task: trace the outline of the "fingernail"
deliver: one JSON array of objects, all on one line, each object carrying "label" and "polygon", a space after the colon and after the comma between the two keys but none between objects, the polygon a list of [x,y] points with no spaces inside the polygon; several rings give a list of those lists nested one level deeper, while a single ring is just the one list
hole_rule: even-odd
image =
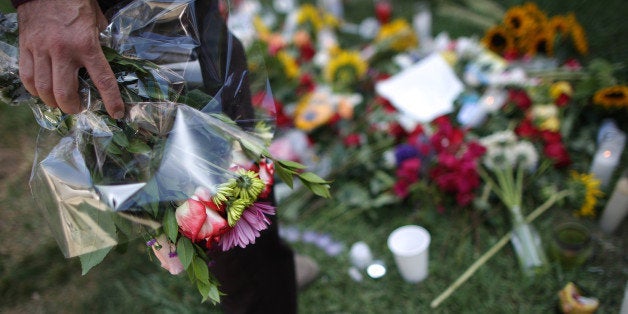
[{"label": "fingernail", "polygon": [[118,111],[114,113],[113,118],[116,119],[120,119],[124,118],[124,111]]}]

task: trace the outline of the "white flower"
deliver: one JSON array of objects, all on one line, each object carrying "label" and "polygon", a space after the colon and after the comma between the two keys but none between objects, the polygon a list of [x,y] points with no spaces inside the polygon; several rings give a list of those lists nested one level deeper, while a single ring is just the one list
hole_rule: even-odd
[{"label": "white flower", "polygon": [[532,171],[536,168],[539,157],[534,145],[527,141],[520,141],[513,147],[512,151],[514,156],[515,162],[519,165],[523,166],[526,170]]},{"label": "white flower", "polygon": [[499,146],[491,146],[489,149],[487,146],[487,152],[483,160],[483,162],[487,168],[495,170],[502,169],[511,168],[514,162],[513,155],[509,151],[509,150]]},{"label": "white flower", "polygon": [[494,147],[506,147],[511,146],[515,144],[517,140],[517,137],[512,130],[506,130],[505,131],[497,132],[485,137],[480,139],[480,143],[484,146],[490,151]]}]

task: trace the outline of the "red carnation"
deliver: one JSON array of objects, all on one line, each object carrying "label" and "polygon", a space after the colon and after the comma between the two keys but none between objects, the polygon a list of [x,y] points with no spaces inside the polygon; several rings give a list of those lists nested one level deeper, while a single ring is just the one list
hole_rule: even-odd
[{"label": "red carnation", "polygon": [[565,106],[570,102],[571,98],[569,95],[562,93],[560,95],[555,101],[556,106],[560,107],[564,107]]},{"label": "red carnation", "polygon": [[362,137],[360,134],[356,133],[351,133],[353,134],[350,134],[343,139],[343,142],[346,147],[358,147],[361,145],[362,141]]},{"label": "red carnation", "polygon": [[515,104],[518,108],[522,110],[526,110],[531,107],[532,103],[532,101],[528,95],[526,91],[519,89],[511,89],[507,92],[509,92],[509,102],[511,102]]},{"label": "red carnation", "polygon": [[562,142],[552,142],[545,145],[544,150],[545,155],[553,161],[556,168],[560,168],[568,166],[571,162],[568,152]]},{"label": "red carnation", "polygon": [[520,123],[515,129],[515,133],[520,137],[525,138],[533,138],[538,136],[539,132],[539,130],[537,129],[529,118],[524,118]]}]

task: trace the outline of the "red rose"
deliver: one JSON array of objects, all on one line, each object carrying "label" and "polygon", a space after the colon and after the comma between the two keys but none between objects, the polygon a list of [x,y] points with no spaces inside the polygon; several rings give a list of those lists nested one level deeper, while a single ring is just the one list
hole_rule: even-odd
[{"label": "red rose", "polygon": [[312,92],[316,87],[315,81],[314,80],[311,75],[306,73],[307,74],[304,74],[300,77],[299,84],[296,90],[296,93],[298,96],[306,94]]},{"label": "red rose", "polygon": [[560,94],[560,95],[555,101],[556,106],[560,107],[564,107],[565,106],[570,102],[571,98],[570,96],[563,93]]},{"label": "red rose", "polygon": [[228,229],[228,222],[215,210],[205,204],[213,204],[215,206],[212,201],[206,202],[191,198],[176,209],[175,215],[180,232],[194,242],[205,240],[210,241],[218,237]]},{"label": "red rose", "polygon": [[544,150],[545,155],[553,161],[555,167],[560,168],[567,166],[571,163],[569,155],[565,147],[562,142],[555,141],[557,142],[552,142],[545,145]]},{"label": "red rose", "polygon": [[408,158],[403,161],[399,167],[396,172],[397,180],[394,185],[393,189],[396,195],[402,198],[404,198],[408,195],[409,191],[408,189],[410,185],[418,181],[419,177],[419,173],[421,166],[421,160],[418,158]]},{"label": "red rose", "polygon": [[350,134],[343,139],[343,142],[346,147],[358,147],[361,145],[362,141],[362,137],[360,134],[356,133],[351,133],[353,134]]},{"label": "red rose", "polygon": [[307,62],[311,61],[316,53],[315,49],[311,43],[306,43],[308,44],[301,45],[299,48],[301,60],[305,62]]},{"label": "red rose", "polygon": [[562,142],[562,137],[560,133],[558,132],[545,130],[541,132],[541,136],[543,140],[546,144],[551,144],[559,142]]},{"label": "red rose", "polygon": [[511,102],[515,104],[518,108],[522,110],[526,110],[531,107],[532,103],[532,101],[528,95],[526,91],[518,89],[511,89],[507,92],[509,93],[509,98],[508,102]]},{"label": "red rose", "polygon": [[519,137],[526,138],[533,138],[537,136],[539,132],[532,122],[531,119],[527,118],[523,120],[522,120],[520,124],[515,128],[515,132]]}]

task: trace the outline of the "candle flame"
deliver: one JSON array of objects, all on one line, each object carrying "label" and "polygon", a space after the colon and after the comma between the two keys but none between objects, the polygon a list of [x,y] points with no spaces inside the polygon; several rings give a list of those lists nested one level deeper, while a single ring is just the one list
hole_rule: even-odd
[{"label": "candle flame", "polygon": [[493,96],[488,96],[486,100],[489,105],[492,105],[495,101]]},{"label": "candle flame", "polygon": [[606,158],[610,158],[612,154],[613,153],[609,150],[605,150],[603,153],[603,156]]}]

